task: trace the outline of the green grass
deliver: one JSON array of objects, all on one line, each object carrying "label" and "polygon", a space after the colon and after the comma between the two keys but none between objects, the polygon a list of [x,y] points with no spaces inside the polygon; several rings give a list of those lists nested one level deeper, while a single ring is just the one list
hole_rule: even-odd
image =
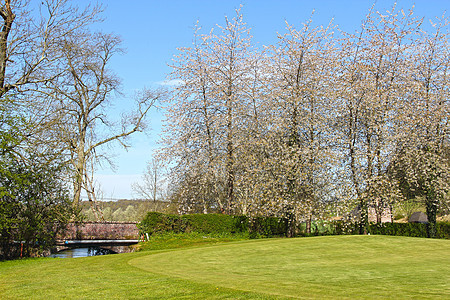
[{"label": "green grass", "polygon": [[[198,237],[190,236],[183,246],[189,248],[146,251],[128,254],[70,259],[33,259],[0,263],[0,299],[52,299],[56,298],[75,299],[165,299],[169,298],[200,299],[239,299],[324,298],[413,298],[450,299],[450,241],[400,237],[376,236],[341,236],[287,239],[246,240],[222,244],[212,240],[213,245],[199,245]],[[156,248],[162,249],[165,242],[154,242]],[[178,246],[183,237],[172,236]]]}]

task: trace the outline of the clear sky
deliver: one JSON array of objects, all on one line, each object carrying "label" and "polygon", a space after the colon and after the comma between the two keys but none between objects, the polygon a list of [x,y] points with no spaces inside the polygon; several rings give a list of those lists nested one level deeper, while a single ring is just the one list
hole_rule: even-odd
[{"label": "clear sky", "polygon": [[[197,20],[206,32],[218,24],[223,25],[225,16],[233,17],[236,9],[242,4],[244,19],[251,31],[254,43],[261,45],[275,44],[277,33],[284,33],[285,21],[298,28],[309,18],[315,9],[313,20],[316,25],[326,25],[333,18],[335,24],[345,31],[352,32],[358,29],[362,20],[374,2],[370,0],[242,0],[157,0],[103,0],[105,21],[96,26],[104,32],[111,32],[121,36],[126,53],[114,59],[110,67],[122,78],[124,97],[118,100],[116,107],[118,110],[125,109],[133,103],[131,97],[135,91],[145,87],[156,87],[162,83],[170,71],[169,63],[177,52],[176,47],[190,46],[193,33],[193,27]],[[139,181],[145,169],[146,163],[151,157],[152,150],[156,148],[161,127],[162,112],[153,111],[149,117],[150,130],[145,134],[136,134],[131,140],[131,147],[128,152],[118,147],[113,148],[114,157],[117,167],[115,172],[107,168],[97,170],[97,178],[105,198],[135,198],[131,188],[131,183]],[[445,11],[450,9],[450,0],[397,0],[399,8],[409,9],[415,3],[415,15],[429,19],[441,15]],[[375,9],[382,11],[389,9],[395,1],[377,0]],[[73,2],[81,5],[95,1],[82,0]]]}]

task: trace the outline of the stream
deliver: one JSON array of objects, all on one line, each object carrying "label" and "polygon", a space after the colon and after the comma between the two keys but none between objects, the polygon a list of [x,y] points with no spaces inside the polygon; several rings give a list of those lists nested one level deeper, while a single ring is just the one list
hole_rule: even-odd
[{"label": "stream", "polygon": [[85,247],[83,248],[76,248],[64,250],[50,255],[49,257],[58,258],[75,258],[82,257],[95,256],[109,254],[114,254],[114,252],[109,250],[103,249],[96,247]]}]

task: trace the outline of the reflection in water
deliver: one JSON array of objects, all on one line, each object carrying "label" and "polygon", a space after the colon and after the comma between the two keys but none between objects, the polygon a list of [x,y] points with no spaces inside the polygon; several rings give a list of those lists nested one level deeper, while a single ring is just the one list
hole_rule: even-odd
[{"label": "reflection in water", "polygon": [[97,247],[87,247],[85,248],[75,248],[61,251],[57,253],[49,255],[51,256],[49,257],[60,258],[73,258],[82,257],[93,256],[109,254],[114,254],[114,252],[106,249],[102,249]]}]

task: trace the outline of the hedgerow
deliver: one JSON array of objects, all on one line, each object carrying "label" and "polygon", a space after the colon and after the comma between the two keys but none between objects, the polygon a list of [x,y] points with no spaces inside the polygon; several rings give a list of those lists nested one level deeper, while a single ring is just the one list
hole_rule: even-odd
[{"label": "hedgerow", "polygon": [[[246,216],[234,216],[222,214],[205,214],[177,215],[167,214],[156,212],[149,212],[138,226],[142,233],[146,233],[150,235],[154,233],[189,233],[193,232],[209,234],[249,233],[249,238],[265,237],[286,236],[288,229],[288,219],[273,217],[258,217],[250,218]],[[306,224],[302,223],[297,226],[296,236],[346,235],[353,235],[359,233],[360,224],[354,222],[336,221],[316,221],[311,223],[311,233],[306,233]],[[427,232],[427,224],[417,223],[373,223],[368,226],[367,233],[372,234],[417,237],[428,237]],[[450,222],[438,222],[436,227],[437,231],[436,237],[443,239],[450,239]]]}]

